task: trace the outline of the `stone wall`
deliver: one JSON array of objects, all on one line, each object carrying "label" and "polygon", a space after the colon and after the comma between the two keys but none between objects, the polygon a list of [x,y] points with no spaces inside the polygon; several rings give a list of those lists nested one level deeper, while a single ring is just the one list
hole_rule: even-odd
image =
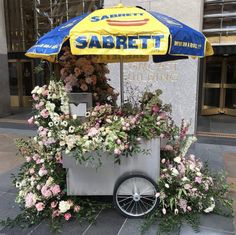
[{"label": "stone wall", "polygon": [[[195,133],[196,129],[197,103],[198,79],[199,63],[198,58],[178,61],[168,62],[157,64],[151,62],[141,63],[128,63],[124,65],[124,70],[125,86],[130,85],[135,89],[137,96],[145,88],[152,90],[159,88],[163,90],[162,99],[163,97],[164,102],[171,103],[173,107],[173,115],[176,122],[179,123],[183,117],[191,122],[191,133]],[[121,3],[124,5],[137,5],[141,6],[147,10],[156,11],[173,17],[198,30],[201,30],[203,2],[202,0],[154,0],[140,0],[136,1],[126,0],[105,0],[105,7],[109,7]],[[111,82],[119,91],[119,64],[109,64]]]},{"label": "stone wall", "polygon": [[3,0],[0,0],[0,117],[5,116],[9,114],[10,106],[10,99],[9,84],[8,65],[7,50],[6,37],[5,24],[4,11]]}]

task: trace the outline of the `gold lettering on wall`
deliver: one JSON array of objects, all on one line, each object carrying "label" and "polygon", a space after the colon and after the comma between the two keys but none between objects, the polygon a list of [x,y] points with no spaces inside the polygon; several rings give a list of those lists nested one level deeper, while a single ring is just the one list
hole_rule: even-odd
[{"label": "gold lettering on wall", "polygon": [[172,81],[173,82],[179,79],[179,74],[177,68],[177,62],[173,62],[160,63],[158,64],[145,62],[137,63],[126,63],[124,69],[124,77],[127,82],[131,81],[142,82],[140,81],[152,82],[156,80],[168,81]]}]

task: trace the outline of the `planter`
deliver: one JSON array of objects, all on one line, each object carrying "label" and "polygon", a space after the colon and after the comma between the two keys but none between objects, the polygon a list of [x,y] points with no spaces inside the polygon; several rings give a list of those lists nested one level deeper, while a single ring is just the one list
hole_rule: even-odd
[{"label": "planter", "polygon": [[88,109],[92,107],[92,93],[68,93],[69,100],[70,106],[70,111],[71,115],[76,115],[80,117],[84,117]]},{"label": "planter", "polygon": [[[75,158],[72,156],[76,153],[71,152],[70,154],[63,154],[63,167],[68,169],[67,174],[67,195],[113,195],[114,186],[119,178],[125,175],[135,174],[136,173],[144,175],[156,182],[159,176],[160,168],[160,139],[156,138],[148,141],[144,141],[140,144],[142,149],[150,150],[148,154],[139,153],[131,157],[127,157],[121,156],[121,164],[114,164],[114,156],[103,153],[101,158],[102,166],[96,168],[89,166],[85,166],[77,164]],[[90,156],[97,157],[96,153],[91,153]]]}]

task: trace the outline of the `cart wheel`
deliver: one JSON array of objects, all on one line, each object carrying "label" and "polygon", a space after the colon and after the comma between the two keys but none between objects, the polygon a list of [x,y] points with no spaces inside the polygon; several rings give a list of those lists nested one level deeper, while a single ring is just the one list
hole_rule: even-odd
[{"label": "cart wheel", "polygon": [[131,175],[121,178],[116,184],[114,189],[113,198],[113,202],[117,210],[123,215],[127,217],[137,217],[135,218],[141,217],[147,214],[152,211],[155,207],[157,203],[156,192],[157,194],[157,186],[155,182],[151,179],[145,175],[135,174],[136,175]]}]

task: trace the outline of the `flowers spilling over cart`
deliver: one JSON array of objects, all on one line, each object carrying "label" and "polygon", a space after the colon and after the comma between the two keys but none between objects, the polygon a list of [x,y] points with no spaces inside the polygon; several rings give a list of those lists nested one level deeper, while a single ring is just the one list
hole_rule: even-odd
[{"label": "flowers spilling over cart", "polygon": [[[161,151],[160,178],[153,183],[155,187],[155,207],[150,207],[153,211],[147,219],[154,222],[153,218],[177,218],[196,216],[199,213],[208,213],[214,210],[216,202],[229,203],[224,196],[227,190],[223,176],[211,174],[199,159],[192,155],[186,156],[187,149],[196,138],[187,135],[188,125],[183,119],[180,127],[176,126],[171,117],[171,107],[162,103],[160,99],[161,91],[151,92],[145,92],[140,101],[140,106],[133,106],[129,102],[122,108],[109,105],[97,105],[86,113],[86,120],[82,122],[75,115],[71,116],[69,112],[69,100],[62,82],[52,82],[47,86],[37,87],[32,91],[34,103],[35,115],[28,121],[38,126],[37,135],[29,140],[19,140],[18,145],[19,149],[26,161],[22,166],[19,173],[14,179],[14,183],[19,190],[16,200],[21,206],[22,212],[16,218],[15,222],[22,222],[34,224],[45,218],[51,218],[52,226],[56,229],[56,224],[62,219],[66,220],[79,219],[91,219],[93,214],[102,208],[109,205],[96,201],[91,201],[85,197],[67,195],[66,178],[66,172],[62,164],[62,152],[70,153],[76,152],[75,156],[78,164],[85,164],[92,161],[99,170],[102,163],[98,160],[102,157],[98,155],[89,156],[91,152],[100,150],[108,154],[112,161],[115,161],[118,167],[122,166],[122,162],[128,158],[135,159],[135,154],[142,153],[144,159],[148,153],[138,145],[143,140],[149,140],[157,137],[168,138],[168,142]],[[139,186],[146,185],[145,177],[141,179]],[[145,210],[145,203],[138,212]],[[9,224],[13,221],[9,220],[5,224]],[[144,229],[149,222],[143,224]],[[169,223],[167,219],[164,219],[165,223]],[[131,211],[131,215],[136,213]]]}]

